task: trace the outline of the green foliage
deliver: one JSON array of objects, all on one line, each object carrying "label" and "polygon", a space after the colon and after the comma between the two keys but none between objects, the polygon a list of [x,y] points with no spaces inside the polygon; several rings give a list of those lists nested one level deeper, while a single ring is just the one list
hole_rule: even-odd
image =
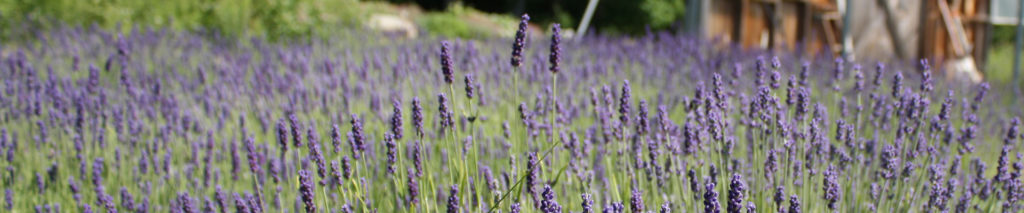
[{"label": "green foliage", "polygon": [[0,0],[0,26],[9,29],[0,35],[6,38],[16,38],[28,35],[35,29],[51,29],[58,26],[54,23],[63,23],[75,26],[89,26],[94,24],[104,29],[129,30],[121,25],[184,30],[208,29],[230,36],[251,35],[263,35],[273,39],[284,37],[324,36],[330,33],[337,26],[354,24],[369,11],[374,10],[355,0],[333,0],[329,1],[311,0],[280,1],[258,0],[162,0],[158,1],[144,0]]},{"label": "green foliage", "polygon": [[[599,30],[604,33],[615,34],[641,34],[645,32],[645,28],[649,27],[653,30],[664,30],[681,21],[684,16],[686,2],[691,0],[599,0],[591,25],[591,29]],[[462,0],[458,3],[490,13],[509,14],[510,17],[517,17],[524,12],[531,15],[531,22],[536,23],[542,26],[547,26],[551,23],[559,23],[565,28],[576,28],[585,11],[586,7],[590,0]],[[427,8],[431,8],[431,4],[437,2],[426,0],[417,0],[416,2]],[[387,0],[394,3],[407,3],[411,0]]]},{"label": "green foliage", "polygon": [[680,19],[683,15],[685,4],[682,0],[645,0],[641,3],[640,7],[646,16],[647,22],[652,28],[667,28],[676,21]]},{"label": "green foliage", "polygon": [[1013,59],[1014,61],[1013,50],[1014,47],[1012,42],[1002,45],[993,45],[991,50],[990,50],[986,65],[986,69],[984,70],[985,80],[998,85],[1004,85],[1012,83],[1013,77]]},{"label": "green foliage", "polygon": [[485,32],[475,31],[465,22],[455,15],[450,13],[427,13],[420,19],[418,24],[427,30],[438,35],[448,37],[476,37],[487,34]]},{"label": "green foliage", "polygon": [[416,20],[419,27],[433,35],[445,37],[474,38],[482,38],[494,36],[499,36],[495,33],[503,33],[500,35],[512,35],[513,32],[507,29],[513,29],[518,22],[518,20],[512,17],[500,15],[491,15],[457,4],[455,4],[449,7],[447,11],[439,12],[429,12],[424,14]]},{"label": "green foliage", "polygon": [[1016,30],[1016,26],[1008,25],[999,25],[997,26],[993,26],[992,30],[992,40],[993,44],[1007,44],[1012,45],[1015,39]]},{"label": "green foliage", "polygon": [[[684,16],[686,0],[600,0],[592,21],[590,28],[610,34],[643,34],[648,27],[653,30],[663,30],[667,29],[677,22],[681,21]],[[541,1],[535,0],[529,2],[535,4],[527,10],[538,22],[560,22],[565,27],[578,27],[578,20],[583,16],[588,0]]]}]

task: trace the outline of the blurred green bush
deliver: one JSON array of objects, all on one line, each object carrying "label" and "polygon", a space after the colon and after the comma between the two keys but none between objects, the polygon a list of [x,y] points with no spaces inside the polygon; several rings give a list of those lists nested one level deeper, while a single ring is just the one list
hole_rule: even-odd
[{"label": "blurred green bush", "polygon": [[[264,36],[272,40],[282,38],[299,39],[310,36],[328,36],[340,29],[358,26],[373,13],[394,13],[395,4],[416,4],[430,12],[416,14],[409,18],[430,34],[453,37],[478,37],[494,35],[496,26],[486,26],[488,21],[474,23],[466,21],[468,17],[482,18],[501,23],[515,19],[523,12],[531,13],[534,22],[543,26],[556,22],[561,23],[566,28],[576,28],[589,0],[363,0],[121,0],[0,0],[0,40],[32,38],[34,31],[52,29],[60,25],[85,26],[96,25],[104,29],[126,31],[136,27],[149,28],[166,28],[178,30],[206,30],[230,37],[237,36]],[[594,17],[591,28],[608,33],[642,34],[649,26],[652,30],[667,29],[683,17],[685,0],[601,0]],[[484,13],[497,13],[503,15],[488,15]]]},{"label": "blurred green bush", "polygon": [[[603,33],[618,34],[643,34],[648,27],[652,30],[665,30],[680,22],[684,16],[686,0],[600,0],[591,23],[591,29],[598,30]],[[545,24],[555,22],[561,23],[564,28],[576,28],[580,19],[584,14],[587,3],[591,0],[462,0],[463,4],[486,12],[495,13],[518,14],[525,12],[530,14],[533,21]],[[439,0],[415,0],[420,4],[428,4]],[[394,2],[407,2],[411,0],[390,0]]]},{"label": "blurred green bush", "polygon": [[107,29],[116,29],[124,24],[121,30],[127,30],[132,26],[175,29],[180,30],[196,30],[203,29],[215,31],[228,36],[247,35],[265,36],[274,39],[284,36],[293,37],[328,34],[338,27],[359,23],[360,19],[376,8],[362,4],[356,0],[293,0],[287,1],[265,0],[0,0],[0,24],[5,30],[0,35],[5,38],[29,36],[32,30],[54,28],[57,22],[77,26],[88,26],[94,24]]}]

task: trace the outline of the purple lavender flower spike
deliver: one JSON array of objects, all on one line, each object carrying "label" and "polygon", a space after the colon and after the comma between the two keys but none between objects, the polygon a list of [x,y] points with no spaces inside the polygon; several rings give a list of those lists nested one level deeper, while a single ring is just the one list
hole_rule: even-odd
[{"label": "purple lavender flower spike", "polygon": [[705,179],[705,184],[703,200],[704,210],[705,213],[720,213],[720,205],[718,201],[718,194],[715,190],[715,183],[708,178]]},{"label": "purple lavender flower spike", "polygon": [[287,133],[288,135],[288,131],[283,119],[282,119],[277,122],[276,126],[278,142],[281,150],[282,156],[288,151],[288,141],[287,143],[288,138]]},{"label": "purple lavender flower spike", "polygon": [[314,197],[315,192],[314,186],[309,174],[306,170],[300,170],[298,174],[299,174],[299,181],[300,183],[299,190],[305,209],[306,213],[313,213],[317,212],[317,208],[315,204]]},{"label": "purple lavender flower spike", "polygon": [[391,129],[391,133],[395,140],[401,140],[404,136],[402,111],[401,106],[401,102],[396,99],[393,103],[393,113],[390,121]]},{"label": "purple lavender flower spike", "polygon": [[453,72],[451,55],[450,50],[450,44],[446,41],[442,41],[441,45],[440,60],[441,65],[442,69],[442,76],[445,83],[449,85],[453,84]]},{"label": "purple lavender flower spike", "polygon": [[584,194],[581,194],[582,204],[582,213],[594,213],[593,208],[593,199],[591,195],[586,193],[582,193]]},{"label": "purple lavender flower spike", "polygon": [[621,125],[628,125],[629,121],[630,104],[631,94],[630,90],[630,85],[628,80],[624,80],[622,86],[619,103],[619,110]]},{"label": "purple lavender flower spike", "polygon": [[412,101],[412,123],[415,130],[416,135],[420,137],[423,137],[423,128],[422,121],[423,123],[422,109],[419,98],[418,97],[414,97]]},{"label": "purple lavender flower spike", "polygon": [[741,176],[738,174],[734,174],[731,179],[730,183],[730,187],[728,193],[728,199],[727,212],[732,213],[741,213],[744,206],[743,205],[744,194],[746,190],[746,187],[743,181]]},{"label": "purple lavender flower spike", "polygon": [[395,174],[395,165],[397,161],[397,145],[394,140],[395,140],[391,134],[385,134],[384,139],[384,143],[386,147],[386,174]]},{"label": "purple lavender flower spike", "polygon": [[549,70],[550,71],[557,74],[561,69],[559,65],[561,58],[561,49],[560,45],[561,37],[560,33],[561,29],[560,24],[557,23],[553,24],[551,29],[552,33],[550,50],[549,61],[550,65]]},{"label": "purple lavender flower spike", "polygon": [[448,196],[447,209],[447,213],[458,213],[460,212],[458,192],[459,190],[457,186],[454,185],[450,187],[450,188]]},{"label": "purple lavender flower spike", "polygon": [[515,35],[515,39],[513,44],[513,48],[511,60],[511,67],[517,68],[522,65],[523,57],[523,50],[526,45],[526,40],[528,28],[528,22],[530,18],[528,14],[523,14],[521,18],[518,29]]},{"label": "purple lavender flower spike", "polygon": [[798,195],[791,195],[790,200],[790,204],[788,213],[798,213],[802,212],[802,210],[800,202],[797,196]]},{"label": "purple lavender flower spike", "polygon": [[302,147],[303,145],[300,134],[300,128],[298,118],[295,114],[290,114],[289,116],[289,120],[291,128],[291,132],[293,143],[295,147]]},{"label": "purple lavender flower spike", "polygon": [[839,199],[840,191],[838,181],[838,172],[834,165],[829,165],[828,169],[824,172],[823,187],[824,194],[823,198],[826,200],[828,208],[831,210],[837,210],[837,203]]},{"label": "purple lavender flower spike", "polygon": [[630,206],[631,212],[636,213],[640,213],[644,212],[644,209],[645,205],[641,194],[638,190],[634,189],[633,188],[630,198]]},{"label": "purple lavender flower spike", "polygon": [[[409,175],[408,177],[407,186],[408,190],[407,201],[410,205],[414,205],[418,203],[419,201],[419,195],[420,191],[419,184],[417,180],[417,176],[413,175]],[[408,174],[414,174],[412,170],[413,169],[408,169],[407,175]]]},{"label": "purple lavender flower spike", "polygon": [[555,199],[555,195],[550,185],[545,185],[544,189],[542,193],[543,200],[541,202],[541,206],[540,208],[542,212],[547,213],[562,213],[561,207]]},{"label": "purple lavender flower spike", "polygon": [[193,213],[197,212],[196,208],[193,203],[191,198],[187,192],[183,192],[178,195],[179,204],[181,207],[181,212],[184,213]]}]

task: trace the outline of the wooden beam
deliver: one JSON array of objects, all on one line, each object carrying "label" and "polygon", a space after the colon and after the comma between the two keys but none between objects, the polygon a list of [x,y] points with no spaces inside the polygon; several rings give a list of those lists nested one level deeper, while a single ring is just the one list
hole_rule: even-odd
[{"label": "wooden beam", "polygon": [[960,57],[965,55],[967,48],[963,46],[962,41],[963,41],[962,34],[957,32],[962,32],[963,27],[957,25],[951,12],[948,3],[944,0],[937,0],[939,12],[942,17],[942,21],[945,26],[945,30],[949,37],[949,41],[954,51],[955,56]]}]

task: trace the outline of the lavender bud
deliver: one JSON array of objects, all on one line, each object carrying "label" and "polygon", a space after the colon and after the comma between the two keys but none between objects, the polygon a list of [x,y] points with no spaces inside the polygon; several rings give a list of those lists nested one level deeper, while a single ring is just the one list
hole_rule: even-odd
[{"label": "lavender bud", "polygon": [[76,181],[74,177],[69,177],[68,180],[69,191],[71,192],[73,199],[77,202],[75,203],[80,203],[81,199],[80,188]]},{"label": "lavender bud", "polygon": [[557,202],[553,191],[550,185],[545,185],[544,189],[542,193],[543,200],[541,201],[541,205],[540,209],[545,213],[561,213],[561,206]]},{"label": "lavender bud", "polygon": [[474,86],[475,85],[473,75],[469,74],[464,75],[465,90],[467,98],[471,100],[475,97],[475,93]]},{"label": "lavender bud", "polygon": [[900,97],[900,94],[899,94],[902,90],[902,86],[903,76],[902,72],[897,72],[893,79],[892,94],[893,97],[896,98]]},{"label": "lavender bud", "polygon": [[631,96],[629,80],[624,80],[621,91],[619,105],[619,110],[621,125],[627,125],[629,122],[630,102]]},{"label": "lavender bud", "polygon": [[608,205],[606,205],[602,211],[604,213],[620,213],[624,212],[625,207],[624,206],[621,202],[615,202]]},{"label": "lavender bud", "polygon": [[523,14],[516,33],[515,38],[513,45],[513,49],[512,53],[511,62],[512,67],[517,68],[522,65],[523,54],[523,50],[526,45],[526,39],[528,27],[528,22],[530,18],[527,14]]},{"label": "lavender bud", "polygon": [[444,93],[439,93],[438,96],[439,106],[438,111],[439,109],[439,118],[441,129],[448,130],[452,128],[454,124],[452,112],[448,110],[447,99]]},{"label": "lavender bud", "polygon": [[307,213],[313,213],[317,211],[314,199],[314,185],[310,179],[309,174],[306,170],[300,170],[298,174],[299,174],[300,183],[299,190],[303,202]]},{"label": "lavender bud", "polygon": [[630,208],[632,213],[640,213],[644,212],[645,205],[641,194],[637,189],[633,189],[630,198]]},{"label": "lavender bud", "polygon": [[854,64],[852,67],[855,81],[854,84],[853,88],[852,88],[854,92],[859,93],[863,90],[864,84],[864,76],[862,72],[861,71],[861,66],[858,64]]},{"label": "lavender bud", "polygon": [[214,205],[213,201],[208,198],[205,198],[204,200],[204,204],[202,210],[202,212],[207,213],[213,213],[214,211]]},{"label": "lavender bud", "polygon": [[393,113],[390,121],[391,129],[391,133],[396,140],[401,140],[403,137],[403,122],[401,104],[397,99],[393,103]]},{"label": "lavender bud", "polygon": [[103,158],[99,157],[96,157],[93,163],[92,177],[92,181],[94,186],[101,186],[103,181],[104,167],[104,162]]},{"label": "lavender bud", "polygon": [[798,195],[791,195],[790,200],[790,204],[788,213],[798,213],[802,212],[800,202],[797,196]]},{"label": "lavender bud", "polygon": [[810,65],[808,62],[804,62],[801,67],[801,70],[799,74],[799,85],[803,87],[809,86],[808,82]]},{"label": "lavender bud", "polygon": [[773,198],[773,200],[777,207],[779,212],[784,212],[785,208],[784,210],[782,207],[783,202],[785,202],[785,189],[783,185],[779,185],[778,187],[777,185]]},{"label": "lavender bud", "polygon": [[236,209],[236,212],[241,213],[246,212],[250,212],[249,209],[247,202],[238,194],[236,192],[234,195],[234,201]]},{"label": "lavender bud", "polygon": [[834,210],[838,209],[836,205],[838,201],[840,193],[839,190],[838,177],[838,173],[834,165],[829,165],[828,169],[824,172],[823,186],[824,194],[823,198],[827,201],[827,205],[829,209]]},{"label": "lavender bud", "polygon": [[35,178],[36,176],[36,183],[38,191],[38,192],[42,196],[45,191],[46,188],[45,181],[42,174],[40,173],[36,173]]},{"label": "lavender bud", "polygon": [[973,102],[971,102],[971,108],[972,112],[976,112],[979,108],[980,104],[982,104],[985,97],[990,88],[990,85],[986,82],[984,82],[980,84],[978,92],[974,98]]},{"label": "lavender bud", "polygon": [[1013,118],[1012,118],[1010,123],[1007,129],[1006,134],[1003,139],[1005,145],[1011,146],[1015,145],[1015,141],[1016,141],[1020,134],[1019,126],[1021,122],[1019,117],[1015,117]]},{"label": "lavender bud", "polygon": [[770,85],[772,89],[777,89],[781,86],[780,81],[781,83],[781,74],[778,70],[774,70],[771,72],[770,81]]},{"label": "lavender bud", "polygon": [[550,51],[549,61],[550,65],[549,70],[553,73],[558,73],[560,70],[559,64],[561,51],[560,44],[561,37],[560,32],[561,31],[560,24],[556,23],[552,25],[552,33]]},{"label": "lavender bud", "polygon": [[386,168],[387,174],[395,174],[395,163],[397,162],[396,149],[397,146],[393,138],[393,136],[389,134],[385,134],[384,138],[384,142],[386,147],[387,161]]},{"label": "lavender bud", "polygon": [[245,140],[245,146],[247,153],[247,157],[250,169],[253,174],[259,179],[261,179],[263,173],[260,160],[259,154],[256,148],[252,137],[250,137]]},{"label": "lavender bud", "polygon": [[454,185],[450,187],[447,206],[447,213],[456,213],[460,212],[459,209],[459,204],[458,191],[459,191],[457,186]]},{"label": "lavender bud", "polygon": [[350,139],[352,143],[353,157],[359,160],[361,152],[364,148],[365,141],[363,133],[362,121],[355,114],[351,114],[351,120],[352,128],[350,134]]},{"label": "lavender bud", "polygon": [[927,59],[921,59],[920,62],[923,71],[922,73],[922,77],[921,90],[925,92],[931,92],[933,89],[933,82],[932,77],[931,68]]},{"label": "lavender bud", "polygon": [[9,189],[5,189],[5,194],[4,199],[5,203],[4,204],[4,208],[9,211],[12,210],[14,204],[13,201],[13,192]]},{"label": "lavender bud", "polygon": [[638,119],[637,130],[638,134],[645,135],[649,132],[648,112],[646,100],[640,100],[638,108],[638,114],[639,112]]},{"label": "lavender bud", "polygon": [[890,179],[894,178],[897,168],[895,167],[899,166],[899,154],[896,148],[891,145],[886,144],[883,149],[881,155],[882,162],[881,168],[882,166],[882,171],[880,171],[880,176],[885,179]]},{"label": "lavender bud", "polygon": [[414,165],[415,171],[415,173],[411,173],[418,177],[422,177],[423,168],[422,164],[421,147],[421,142],[416,140],[413,144],[413,148],[412,159]]},{"label": "lavender bud", "polygon": [[510,206],[510,213],[520,213],[521,209],[520,204],[518,203],[512,203]]},{"label": "lavender bud", "polygon": [[288,132],[287,128],[284,123],[283,119],[278,121],[276,125],[278,141],[280,146],[282,155],[288,151],[287,136]]},{"label": "lavender bud", "polygon": [[350,161],[348,157],[343,157],[341,163],[343,177],[346,179],[350,179],[352,176]]},{"label": "lavender bud", "polygon": [[227,207],[225,202],[227,201],[225,195],[226,194],[222,191],[222,187],[218,184],[215,189],[214,196],[214,202],[215,200],[217,206],[220,211],[220,213],[224,213],[228,210],[226,210]]},{"label": "lavender bud", "polygon": [[704,212],[707,213],[720,213],[720,205],[718,201],[718,194],[715,190],[715,183],[706,177],[705,181],[704,198],[703,196]]},{"label": "lavender bud", "polygon": [[876,74],[872,82],[875,87],[880,87],[882,82],[883,76],[885,73],[885,65],[880,62],[876,64]]},{"label": "lavender bud", "polygon": [[583,207],[582,213],[594,213],[593,208],[593,199],[591,195],[586,193],[582,193],[584,194],[581,194],[581,199],[583,200],[582,205],[582,209]]},{"label": "lavender bud", "polygon": [[729,201],[727,207],[727,212],[732,213],[738,213],[742,212],[744,195],[746,188],[741,176],[738,174],[734,174],[731,179],[730,183],[730,187],[728,193],[728,197]]},{"label": "lavender bud", "polygon": [[332,167],[331,177],[335,183],[335,184],[342,185],[343,181],[342,177],[344,177],[342,173],[341,167],[338,161],[334,160],[335,161],[331,161],[331,169]]},{"label": "lavender bud", "polygon": [[442,41],[441,46],[440,61],[442,69],[442,75],[444,82],[450,85],[453,83],[453,75],[452,62],[451,55],[449,49],[449,42],[445,41]]},{"label": "lavender bud", "polygon": [[1009,174],[1010,159],[1009,154],[1011,150],[1010,146],[1004,145],[1001,152],[999,159],[998,158],[997,172],[996,176],[993,178],[995,182],[1000,183],[1006,183],[1010,179]]},{"label": "lavender bud", "polygon": [[417,136],[422,137],[423,135],[423,128],[422,124],[423,120],[422,112],[422,108],[420,104],[420,101],[418,97],[414,97],[412,101],[412,118],[413,126],[417,135]]},{"label": "lavender bud", "polygon": [[[416,178],[418,176],[410,175],[409,175],[407,184],[408,190],[408,194],[407,201],[408,201],[410,205],[414,205],[418,203],[419,201],[419,184]],[[413,169],[409,169],[408,174],[414,174],[412,170]]]},{"label": "lavender bud", "polygon": [[123,186],[120,190],[121,200],[121,205],[123,208],[131,210],[131,209],[135,209],[136,204],[134,199],[130,192],[124,187]]},{"label": "lavender bud", "polygon": [[338,154],[340,154],[342,150],[341,145],[342,141],[341,136],[341,131],[340,127],[336,124],[333,124],[331,130],[330,134],[331,138],[331,142],[333,147],[333,153]]},{"label": "lavender bud", "polygon": [[536,193],[533,188],[537,181],[538,160],[535,151],[528,154],[527,168],[526,166],[527,172],[525,181],[525,190],[527,194],[532,195]]},{"label": "lavender bud", "polygon": [[179,193],[178,198],[178,199],[180,203],[182,212],[185,213],[192,213],[196,212],[196,210],[191,198],[188,193],[189,192],[182,192],[184,193]]},{"label": "lavender bud", "polygon": [[295,147],[299,147],[303,146],[303,145],[300,134],[300,128],[298,118],[295,114],[290,114],[289,116],[289,120],[291,128],[291,133],[293,141],[293,143]]}]

